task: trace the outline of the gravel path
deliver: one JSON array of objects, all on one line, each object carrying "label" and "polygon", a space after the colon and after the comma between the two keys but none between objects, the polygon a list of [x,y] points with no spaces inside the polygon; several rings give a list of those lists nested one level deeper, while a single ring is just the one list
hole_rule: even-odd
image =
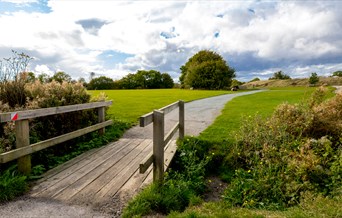
[{"label": "gravel path", "polygon": [[[105,213],[105,210],[101,211],[95,211],[91,205],[65,205],[60,202],[49,199],[45,199],[35,198],[27,196],[23,196],[13,201],[0,205],[0,217],[59,217],[116,217],[116,215]],[[204,99],[190,102],[185,105],[185,135],[197,135],[210,125],[220,113],[226,103],[234,97],[256,93],[261,91],[251,91],[249,92],[245,92],[214,97]],[[144,128],[141,128],[137,126],[132,128],[125,133],[123,137],[126,138],[152,138],[152,124]],[[178,111],[176,110],[166,116],[165,123],[167,124],[165,130],[167,133],[178,120]],[[114,207],[112,211],[116,211]]]}]

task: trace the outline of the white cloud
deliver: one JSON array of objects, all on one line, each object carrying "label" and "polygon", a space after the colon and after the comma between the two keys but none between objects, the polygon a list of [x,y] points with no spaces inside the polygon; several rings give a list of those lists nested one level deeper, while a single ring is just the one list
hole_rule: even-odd
[{"label": "white cloud", "polygon": [[[232,58],[227,62],[235,64],[234,68],[241,71],[240,75],[245,78],[253,76],[255,72],[266,75],[274,69],[286,69],[291,65],[296,75],[305,75],[306,66],[323,64],[323,68],[327,69],[330,65],[341,61],[342,47],[342,3],[336,2],[269,2],[217,1],[213,2],[197,1],[189,2],[175,1],[83,1],[50,0],[47,5],[52,9],[49,14],[20,12],[0,15],[0,26],[2,30],[0,37],[0,48],[23,49],[34,54],[36,58],[32,66],[41,66],[48,65],[52,71],[59,69],[69,73],[75,78],[80,76],[87,77],[88,72],[95,72],[117,78],[139,69],[150,69],[155,68],[161,71],[167,71],[176,76],[180,66],[185,63],[187,59],[201,49],[212,49],[227,57]],[[117,64],[111,69],[105,67],[99,56],[102,52],[108,50],[134,55],[125,61]],[[169,32],[171,37],[167,39],[159,34]],[[98,21],[96,25],[85,24],[85,22]],[[27,3],[34,2],[29,0],[23,0],[19,2]],[[251,65],[248,70],[246,65]],[[219,33],[218,37],[214,36]]]}]

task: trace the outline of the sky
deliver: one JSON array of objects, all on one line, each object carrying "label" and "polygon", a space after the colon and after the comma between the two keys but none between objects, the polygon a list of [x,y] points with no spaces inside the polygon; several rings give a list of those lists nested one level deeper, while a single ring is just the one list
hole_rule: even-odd
[{"label": "sky", "polygon": [[236,70],[236,80],[248,81],[254,78],[267,79],[275,72],[280,70],[294,78],[309,77],[313,71],[322,76],[330,76],[334,71],[342,70],[342,1],[315,1],[311,0],[285,1],[238,1],[226,0],[212,1],[153,0],[149,1],[71,0],[0,0],[0,58],[12,57],[11,50],[24,53],[34,58],[30,63],[27,70],[37,74],[46,73],[50,75],[62,70],[77,80],[82,77],[88,80],[91,71],[97,76],[106,76],[116,80],[130,73],[134,73],[138,70],[156,70],[169,73],[177,83],[180,73],[180,68],[191,57],[199,51],[205,49],[217,52],[227,61],[228,65]]}]

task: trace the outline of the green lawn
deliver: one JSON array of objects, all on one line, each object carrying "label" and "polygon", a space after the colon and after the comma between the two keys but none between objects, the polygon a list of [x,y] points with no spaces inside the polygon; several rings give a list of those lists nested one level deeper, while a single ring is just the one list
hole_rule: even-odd
[{"label": "green lawn", "polygon": [[213,96],[232,93],[231,91],[218,91],[196,90],[170,89],[156,89],[152,90],[110,90],[88,91],[93,97],[103,92],[108,96],[108,100],[113,100],[113,105],[109,109],[108,113],[116,118],[125,122],[133,123],[137,122],[137,121],[140,116],[150,112],[155,109],[158,109],[179,100],[183,100],[187,102],[194,100],[208,97]]},{"label": "green lawn", "polygon": [[307,98],[314,90],[314,88],[304,87],[296,87],[292,88],[272,88],[272,90],[267,91],[250,95],[243,96],[235,98],[227,103],[220,116],[216,119],[214,123],[201,134],[200,138],[212,141],[218,142],[228,140],[232,138],[236,129],[238,129],[240,124],[243,117],[253,115],[257,113],[264,117],[271,115],[274,109],[280,104],[284,102],[293,103],[297,103]]}]

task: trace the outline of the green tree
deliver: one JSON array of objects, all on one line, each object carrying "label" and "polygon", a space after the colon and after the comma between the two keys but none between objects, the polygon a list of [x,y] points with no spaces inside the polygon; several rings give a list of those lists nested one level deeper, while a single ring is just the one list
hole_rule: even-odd
[{"label": "green tree", "polygon": [[135,89],[139,87],[139,83],[137,82],[136,75],[131,73],[127,75],[120,80],[120,87],[123,89]]},{"label": "green tree", "polygon": [[161,74],[159,71],[151,70],[147,71],[145,70],[140,70],[135,74],[129,74],[121,79],[120,82],[120,87],[124,89],[134,89],[138,88],[143,89],[149,89],[168,88],[172,88],[173,86],[173,81],[170,75],[166,73]]},{"label": "green tree", "polygon": [[342,77],[342,71],[336,71],[331,75],[334,76]]},{"label": "green tree", "polygon": [[312,85],[314,85],[319,82],[319,78],[317,74],[318,73],[313,72],[315,73],[312,73],[309,79],[309,83]]},{"label": "green tree", "polygon": [[206,50],[202,50],[189,59],[185,65],[180,67],[181,73],[180,80],[182,87],[186,86],[191,87],[198,89],[222,89],[230,87],[232,78],[236,77],[235,76],[235,70],[229,67],[225,60],[218,54],[212,51]]},{"label": "green tree", "polygon": [[290,76],[287,75],[281,71],[277,71],[279,72],[275,72],[271,78],[268,79],[270,80],[282,80],[291,79]]},{"label": "green tree", "polygon": [[64,82],[62,81],[71,82],[71,76],[64,72],[57,72],[49,79],[54,80],[57,82],[62,83]]},{"label": "green tree", "polygon": [[90,90],[107,90],[114,89],[114,83],[113,79],[104,76],[100,76],[102,77],[95,78],[91,80],[87,86],[87,89]]},{"label": "green tree", "polygon": [[248,82],[260,81],[260,78],[256,77],[257,78],[254,78]]},{"label": "green tree", "polygon": [[37,79],[42,83],[47,83],[52,80],[48,75],[49,74],[43,73],[39,75],[38,75]]},{"label": "green tree", "polygon": [[174,86],[174,82],[172,78],[169,74],[165,73],[163,73],[161,74],[162,80],[162,84],[161,88],[173,88]]}]

